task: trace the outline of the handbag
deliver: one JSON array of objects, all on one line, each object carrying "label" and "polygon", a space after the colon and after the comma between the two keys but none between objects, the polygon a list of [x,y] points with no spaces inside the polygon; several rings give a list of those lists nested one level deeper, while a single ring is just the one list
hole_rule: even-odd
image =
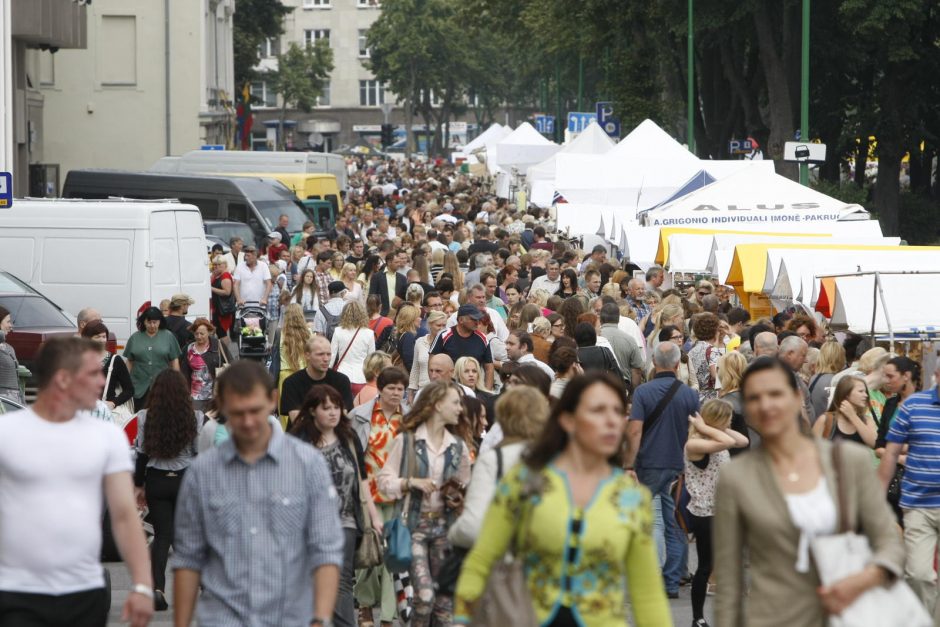
[{"label": "handbag", "polygon": [[[409,570],[412,560],[412,553],[411,532],[407,523],[411,497],[411,490],[409,490],[396,516],[384,525],[385,551],[383,560],[388,570],[393,573],[399,573]],[[403,451],[400,472],[400,477],[408,479],[412,478],[416,471],[416,464],[414,446],[414,435],[410,432],[403,432]]]},{"label": "handbag", "polygon": [[[363,534],[356,548],[354,556],[354,568],[359,569],[372,568],[381,565],[383,561],[383,537],[373,526],[370,511],[368,506],[370,495],[360,488],[360,503],[361,519],[363,527]],[[352,455],[354,464],[356,470],[357,484],[361,486],[362,482],[359,464],[357,460],[354,446],[351,443],[348,447]]]},{"label": "handbag", "polygon": [[[529,521],[520,525],[518,533],[514,533],[509,550],[504,558],[498,561],[491,570],[484,593],[477,603],[476,609],[470,623],[471,627],[536,627],[540,624],[537,619],[525,575],[523,560],[518,557],[521,552],[518,540],[519,533],[526,533],[528,525],[531,521],[532,509],[530,504],[527,510]],[[527,500],[532,496],[541,493],[541,475],[533,473],[527,480],[520,495]]]},{"label": "handbag", "polygon": [[[830,615],[829,627],[930,627],[934,623],[915,594],[902,578],[898,578],[891,586],[872,588],[861,595],[839,615]],[[833,535],[816,538],[811,542],[811,550],[821,583],[828,586],[848,576],[858,573],[871,563],[872,552],[868,537],[849,531],[846,510],[846,498],[841,465],[841,443],[833,444],[833,463],[836,475],[839,521],[839,532]]]},{"label": "handbag", "polygon": [[[120,405],[116,405],[111,411],[114,423],[122,429],[128,424],[135,414],[132,398]],[[110,360],[104,388],[101,400],[105,401],[110,387],[110,383],[115,361],[121,357],[115,354]]]},{"label": "handbag", "polygon": [[218,345],[219,352],[221,356],[221,365],[215,369],[215,377],[218,378],[228,367],[230,365],[224,348],[221,344],[221,341]]},{"label": "handbag", "polygon": [[[233,315],[236,311],[237,305],[233,287],[228,295],[216,295],[218,306],[218,314],[220,317],[224,316]],[[220,279],[219,284],[219,288],[221,288],[222,282]]]},{"label": "handbag", "polygon": [[357,328],[353,336],[347,345],[343,353],[334,364],[332,370],[337,371],[349,350],[354,343],[357,336],[361,328]]}]

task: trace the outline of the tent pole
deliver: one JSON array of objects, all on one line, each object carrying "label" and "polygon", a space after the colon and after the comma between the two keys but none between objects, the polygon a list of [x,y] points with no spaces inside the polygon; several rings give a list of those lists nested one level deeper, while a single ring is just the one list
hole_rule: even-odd
[{"label": "tent pole", "polygon": [[881,285],[880,272],[875,272],[875,283],[879,298],[880,298],[889,332],[890,352],[894,354],[895,337],[893,327],[890,320],[888,308],[886,303],[882,283]]}]

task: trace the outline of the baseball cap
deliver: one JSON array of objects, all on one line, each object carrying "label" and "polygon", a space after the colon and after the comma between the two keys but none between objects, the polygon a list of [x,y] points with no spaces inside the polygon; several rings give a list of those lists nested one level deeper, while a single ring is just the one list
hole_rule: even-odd
[{"label": "baseball cap", "polygon": [[482,319],[484,315],[477,307],[471,304],[466,304],[459,307],[457,314],[458,318],[462,316],[468,316],[477,321]]}]

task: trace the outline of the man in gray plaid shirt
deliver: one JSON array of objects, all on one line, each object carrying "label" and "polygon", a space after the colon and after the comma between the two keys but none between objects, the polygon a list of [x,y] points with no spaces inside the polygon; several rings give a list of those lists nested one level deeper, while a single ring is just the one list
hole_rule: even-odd
[{"label": "man in gray plaid shirt", "polygon": [[231,439],[199,456],[186,472],[177,502],[174,550],[174,616],[177,627],[191,624],[200,584],[202,589],[197,613],[199,626],[331,626],[343,557],[344,541],[336,492],[325,460],[316,448],[286,435],[269,418],[275,408],[273,380],[257,362],[238,361],[217,378],[215,391],[221,412],[227,418]]}]

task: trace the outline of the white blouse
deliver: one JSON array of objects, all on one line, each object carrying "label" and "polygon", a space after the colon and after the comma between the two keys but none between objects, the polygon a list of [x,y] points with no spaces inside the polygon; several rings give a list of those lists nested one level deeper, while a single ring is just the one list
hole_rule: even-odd
[{"label": "white blouse", "polygon": [[817,486],[808,492],[797,494],[785,494],[785,498],[793,523],[801,532],[798,549],[798,555],[795,567],[797,572],[804,573],[809,572],[810,565],[809,554],[810,544],[814,538],[831,534],[836,531],[837,521],[837,515],[836,506],[829,492],[825,477],[820,477]]},{"label": "white blouse", "polygon": [[363,384],[367,383],[363,369],[364,362],[368,355],[375,351],[375,337],[373,331],[366,326],[359,329],[348,329],[336,326],[331,342],[331,368],[342,356],[342,361],[336,369],[340,373],[346,375],[352,384]]}]

